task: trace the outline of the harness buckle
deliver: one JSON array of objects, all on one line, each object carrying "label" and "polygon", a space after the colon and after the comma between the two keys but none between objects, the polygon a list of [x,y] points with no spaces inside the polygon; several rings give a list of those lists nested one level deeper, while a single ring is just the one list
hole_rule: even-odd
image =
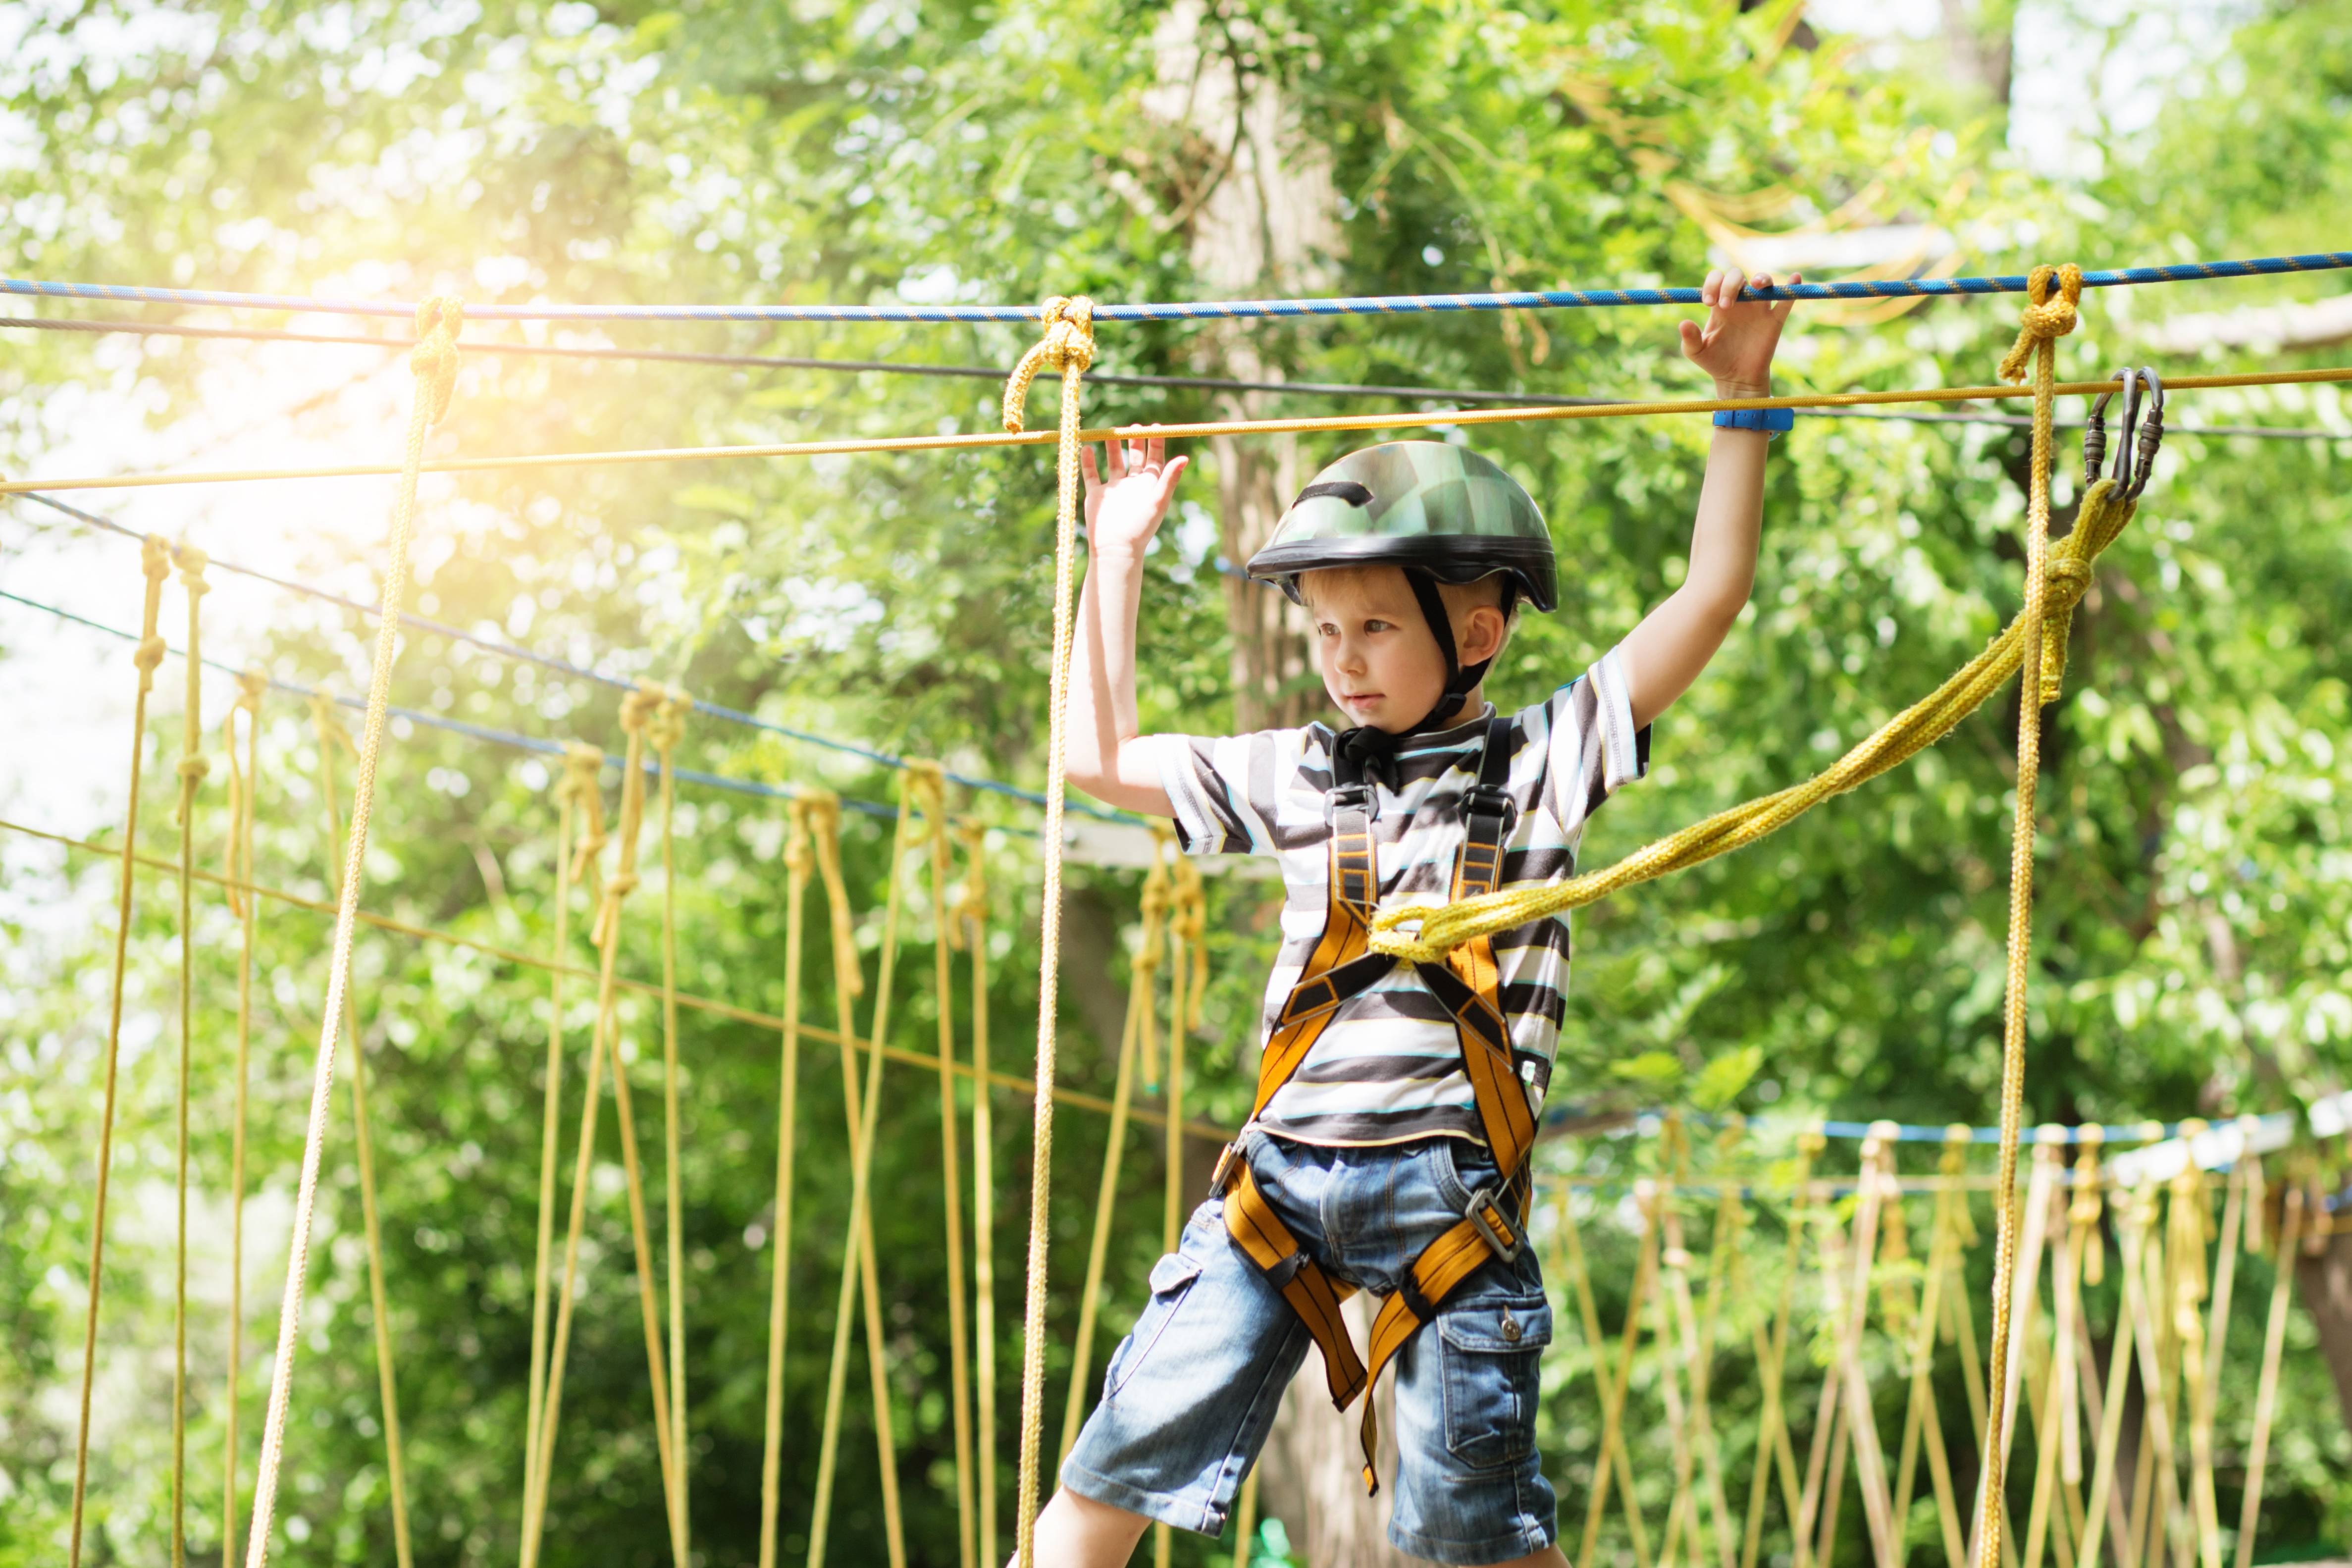
[{"label": "harness buckle", "polygon": [[1228,1142],[1221,1152],[1213,1171],[1208,1188],[1208,1195],[1213,1198],[1222,1197],[1229,1184],[1235,1165],[1242,1157],[1239,1142]]},{"label": "harness buckle", "polygon": [[1327,818],[1335,816],[1343,810],[1354,810],[1370,813],[1376,802],[1373,784],[1368,781],[1351,783],[1335,782],[1327,795]]},{"label": "harness buckle", "polygon": [[1496,1258],[1507,1263],[1516,1261],[1523,1244],[1517,1238],[1506,1245],[1502,1235],[1507,1230],[1516,1237],[1518,1227],[1512,1225],[1502,1205],[1507,1191],[1503,1185],[1498,1185],[1473,1192],[1465,1217],[1470,1222]]},{"label": "harness buckle", "polygon": [[1517,807],[1507,787],[1478,783],[1472,785],[1464,795],[1465,816],[1492,816],[1501,823],[1501,830],[1497,837],[1499,842],[1507,842],[1515,824]]}]

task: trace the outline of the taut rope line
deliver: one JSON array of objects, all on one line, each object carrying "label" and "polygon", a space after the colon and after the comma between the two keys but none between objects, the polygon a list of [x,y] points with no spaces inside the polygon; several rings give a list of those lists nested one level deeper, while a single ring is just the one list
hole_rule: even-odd
[{"label": "taut rope line", "polygon": [[[1152,438],[1177,441],[1212,437],[1370,431],[1702,414],[1728,410],[1843,408],[1919,403],[1977,402],[2029,395],[2015,386],[1998,385],[1801,395],[1771,398],[1646,400],[1586,405],[1446,409],[1378,415],[1325,416],[1079,429],[1072,434],[1080,442]],[[1055,444],[1059,437],[1043,432],[982,432],[933,436],[851,438],[766,444],[444,458],[422,464],[422,472],[524,471],[649,463],[787,458],[869,453],[958,451]],[[0,480],[0,495],[296,479],[383,477],[404,471],[387,465],[331,466]],[[2190,375],[2167,380],[2167,391],[2352,382],[2352,365],[2314,369]],[[2114,391],[2111,382],[2055,384],[2053,395],[2095,396]]]},{"label": "taut rope line", "polygon": [[1041,901],[1041,949],[1030,1215],[1024,1325],[1023,1399],[1015,1544],[1020,1568],[1034,1568],[1045,1392],[1045,1331],[1053,1118],[1061,929],[1068,694],[1072,659],[1076,535],[1080,510],[1081,384],[1093,358],[1092,304],[1087,299],[1055,297],[1042,309],[1046,332],[1019,364],[1006,387],[1003,419],[1008,432],[1021,431],[1023,397],[1039,369],[1058,369],[1062,375],[1058,433],[1055,589]]},{"label": "taut rope line", "polygon": [[180,831],[179,938],[179,1047],[175,1091],[175,1221],[171,1499],[172,1568],[184,1568],[185,1528],[187,1201],[189,1154],[189,1114],[194,1020],[194,805],[197,790],[210,769],[203,752],[200,606],[207,587],[204,574],[205,559],[202,552],[184,547],[177,552],[188,618],[188,658],[184,662],[184,750],[177,767],[180,786],[176,821]]},{"label": "taut rope line", "polygon": [[128,942],[137,855],[136,845],[147,704],[166,647],[158,630],[163,582],[170,569],[170,548],[160,537],[150,535],[142,544],[142,569],[145,578],[142,636],[131,657],[138,672],[112,963],[101,1118],[97,1156],[74,1479],[70,1508],[68,1568],[79,1568],[83,1533],[92,1397],[114,1124],[118,1098],[118,1070]]},{"label": "taut rope line", "polygon": [[383,593],[383,614],[373,655],[331,957],[283,1300],[247,1547],[247,1568],[263,1568],[267,1559],[296,1356],[311,1220],[327,1123],[336,1046],[347,991],[359,899],[365,874],[364,855],[397,640],[397,615],[406,587],[408,549],[426,432],[448,411],[457,364],[457,338],[463,309],[455,298],[437,298],[418,307],[419,342],[410,357],[416,382],[403,466],[394,507]]},{"label": "taut rope line", "polygon": [[796,1110],[805,900],[811,870],[810,804],[803,799],[788,805],[788,830],[782,856],[787,873],[784,995],[788,1010],[781,1035],[776,1165],[772,1236],[771,1302],[763,1433],[759,1568],[776,1568],[783,1390],[793,1227],[793,1169],[796,1147]]},{"label": "taut rope line", "polygon": [[692,700],[675,688],[665,690],[649,721],[648,738],[656,752],[659,769],[659,825],[663,888],[661,916],[664,1125],[667,1267],[669,1344],[669,1412],[676,1479],[673,1501],[680,1568],[685,1568],[691,1544],[688,1503],[688,1429],[685,1362],[684,1298],[686,1286],[677,1040],[674,752],[682,737]]},{"label": "taut rope line", "polygon": [[[238,1394],[243,1356],[243,1212],[245,1204],[253,962],[258,899],[236,885],[252,879],[255,804],[257,793],[260,700],[268,682],[261,672],[248,669],[240,676],[240,693],[224,721],[224,751],[228,764],[230,835],[223,880],[230,907],[240,921],[229,1212],[230,1232],[228,1337],[223,1420],[224,1484],[221,1531],[222,1568],[235,1568],[239,1458]],[[245,764],[240,770],[236,753],[236,714],[247,713]]]}]

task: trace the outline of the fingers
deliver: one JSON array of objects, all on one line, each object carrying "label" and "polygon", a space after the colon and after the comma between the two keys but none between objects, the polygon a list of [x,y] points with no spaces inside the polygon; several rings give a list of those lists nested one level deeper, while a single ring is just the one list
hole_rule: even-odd
[{"label": "fingers", "polygon": [[[1159,486],[1156,504],[1163,510],[1172,497],[1179,479],[1189,463],[1189,457],[1180,456],[1160,468],[1159,475]],[[1153,444],[1156,452],[1160,444],[1156,440]]]},{"label": "fingers", "polygon": [[[1775,316],[1784,317],[1793,309],[1794,300],[1785,300],[1776,302],[1772,308]],[[1790,288],[1793,288],[1801,284],[1803,280],[1801,273],[1792,273],[1788,282]]]},{"label": "fingers", "polygon": [[1089,488],[1099,488],[1103,482],[1097,468],[1093,447],[1088,445],[1082,445],[1080,448],[1081,469],[1085,484]]},{"label": "fingers", "polygon": [[1165,461],[1165,439],[1155,435],[1149,441],[1147,450],[1147,466],[1159,468]]}]

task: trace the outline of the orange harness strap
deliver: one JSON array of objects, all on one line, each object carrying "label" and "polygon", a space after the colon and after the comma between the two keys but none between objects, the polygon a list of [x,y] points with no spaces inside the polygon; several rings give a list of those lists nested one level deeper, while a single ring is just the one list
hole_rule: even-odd
[{"label": "orange harness strap", "polygon": [[[1445,963],[1418,965],[1415,972],[1452,1015],[1487,1145],[1504,1179],[1496,1187],[1473,1194],[1471,1211],[1417,1256],[1405,1281],[1381,1303],[1371,1330],[1369,1370],[1355,1351],[1338,1305],[1354,1291],[1307,1259],[1256,1185],[1237,1142],[1226,1147],[1212,1181],[1212,1194],[1224,1196],[1227,1233],[1293,1306],[1321,1352],[1334,1407],[1344,1409],[1368,1389],[1453,1289],[1491,1258],[1511,1259],[1521,1246],[1528,1157],[1536,1135],[1534,1116],[1514,1069],[1491,939],[1482,938],[1454,951]],[[1370,817],[1370,788],[1360,778],[1338,777],[1341,762],[1335,756],[1328,910],[1324,931],[1263,1052],[1253,1121],[1300,1067],[1342,1004],[1391,972],[1395,960],[1368,951],[1367,938],[1379,889]],[[1498,881],[1512,812],[1507,794],[1509,720],[1490,720],[1478,779],[1467,803],[1468,831],[1453,881],[1455,900],[1491,891]],[[1368,1399],[1360,1427],[1368,1494],[1378,1491],[1376,1405]]]}]

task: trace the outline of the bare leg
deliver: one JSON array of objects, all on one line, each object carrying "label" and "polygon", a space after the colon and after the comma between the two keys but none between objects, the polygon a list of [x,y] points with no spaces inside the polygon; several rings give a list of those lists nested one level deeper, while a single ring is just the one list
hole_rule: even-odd
[{"label": "bare leg", "polygon": [[1494,1565],[1494,1568],[1569,1568],[1567,1560],[1558,1545],[1548,1546],[1505,1563]]},{"label": "bare leg", "polygon": [[1034,1555],[1039,1568],[1124,1568],[1150,1521],[1144,1516],[1063,1489],[1057,1489],[1036,1520]]}]

